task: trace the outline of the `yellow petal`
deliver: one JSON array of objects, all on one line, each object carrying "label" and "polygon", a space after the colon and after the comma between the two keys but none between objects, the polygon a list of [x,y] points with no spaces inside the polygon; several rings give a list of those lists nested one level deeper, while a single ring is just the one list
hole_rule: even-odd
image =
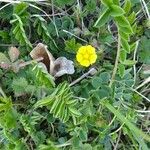
[{"label": "yellow petal", "polygon": [[82,54],[78,53],[77,52],[76,58],[78,62],[80,62],[84,59],[83,58]]},{"label": "yellow petal", "polygon": [[87,48],[87,53],[90,54],[95,54],[95,48],[90,45],[88,45]]},{"label": "yellow petal", "polygon": [[86,52],[86,46],[83,46],[79,48],[78,53],[83,54],[87,53]]},{"label": "yellow petal", "polygon": [[97,58],[97,55],[95,54],[94,54],[90,56],[90,64],[96,63],[95,62]]},{"label": "yellow petal", "polygon": [[90,63],[88,60],[84,60],[80,62],[81,65],[87,67],[91,64]]}]

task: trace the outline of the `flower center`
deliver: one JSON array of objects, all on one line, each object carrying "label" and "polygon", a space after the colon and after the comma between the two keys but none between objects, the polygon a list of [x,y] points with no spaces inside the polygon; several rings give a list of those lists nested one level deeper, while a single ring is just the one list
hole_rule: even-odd
[{"label": "flower center", "polygon": [[89,58],[89,55],[88,54],[84,54],[84,58],[87,59]]}]

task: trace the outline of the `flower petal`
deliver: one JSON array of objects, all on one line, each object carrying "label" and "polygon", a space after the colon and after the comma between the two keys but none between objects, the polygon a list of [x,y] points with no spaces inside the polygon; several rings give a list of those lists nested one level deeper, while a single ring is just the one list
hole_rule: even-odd
[{"label": "flower petal", "polygon": [[95,54],[95,48],[90,45],[88,45],[87,48],[87,53],[90,54]]},{"label": "flower petal", "polygon": [[83,58],[82,54],[78,53],[77,52],[76,58],[78,62],[80,62],[84,59]]},{"label": "flower petal", "polygon": [[90,63],[88,60],[84,60],[80,62],[81,65],[87,67],[91,64]]},{"label": "flower petal", "polygon": [[94,54],[90,56],[90,63],[92,64],[96,62],[97,56],[98,55]]},{"label": "flower petal", "polygon": [[86,46],[83,46],[79,48],[78,53],[83,54],[87,53],[86,52]]}]

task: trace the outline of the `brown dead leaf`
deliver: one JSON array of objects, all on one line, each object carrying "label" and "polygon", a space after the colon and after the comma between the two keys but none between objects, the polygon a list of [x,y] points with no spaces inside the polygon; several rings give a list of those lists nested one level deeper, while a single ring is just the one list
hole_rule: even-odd
[{"label": "brown dead leaf", "polygon": [[54,76],[57,77],[59,77],[65,74],[73,74],[74,72],[74,66],[72,61],[67,59],[66,57],[60,57],[55,60],[52,54],[48,51],[47,46],[41,43],[40,43],[30,52],[30,56],[34,59],[43,58],[43,60],[41,62],[46,66],[48,73],[49,73]]},{"label": "brown dead leaf", "polygon": [[75,72],[74,68],[73,61],[69,60],[65,57],[61,57],[57,58],[54,62],[54,75],[55,77],[59,77],[65,74],[73,74]]},{"label": "brown dead leaf", "polygon": [[10,47],[9,52],[8,50],[8,54],[10,58],[11,62],[13,62],[17,60],[20,54],[20,51],[15,47]]},{"label": "brown dead leaf", "polygon": [[44,59],[40,62],[43,62],[46,66],[47,69],[50,74],[53,74],[54,64],[54,60],[55,60],[52,54],[48,51],[47,46],[41,43],[40,43],[30,52],[30,56],[34,59],[37,59],[41,57]]}]

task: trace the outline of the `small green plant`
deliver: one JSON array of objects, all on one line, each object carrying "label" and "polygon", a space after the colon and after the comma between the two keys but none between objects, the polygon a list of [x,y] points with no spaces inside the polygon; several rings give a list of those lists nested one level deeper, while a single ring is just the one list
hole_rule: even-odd
[{"label": "small green plant", "polygon": [[117,149],[146,150],[150,149],[149,122],[150,91],[149,93],[150,73],[150,55],[149,51],[150,47],[149,41],[150,35],[149,23],[150,17],[150,4],[148,0],[143,0],[139,1],[135,0],[84,0],[86,1],[76,0],[26,1],[13,1],[9,2],[1,0],[0,9],[0,149],[5,150],[87,150],[115,150]]}]

